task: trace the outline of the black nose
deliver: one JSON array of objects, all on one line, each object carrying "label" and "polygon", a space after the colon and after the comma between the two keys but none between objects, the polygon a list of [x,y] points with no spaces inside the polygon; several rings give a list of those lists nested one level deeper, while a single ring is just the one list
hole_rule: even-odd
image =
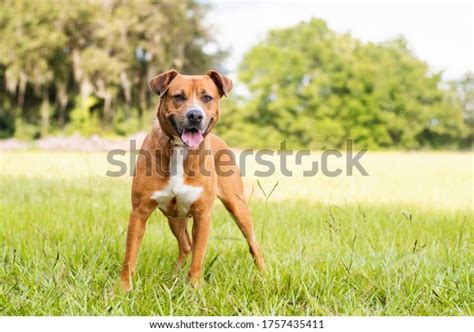
[{"label": "black nose", "polygon": [[192,109],[188,111],[187,110],[186,116],[189,122],[193,124],[199,124],[202,122],[203,118],[203,114],[200,110]]}]

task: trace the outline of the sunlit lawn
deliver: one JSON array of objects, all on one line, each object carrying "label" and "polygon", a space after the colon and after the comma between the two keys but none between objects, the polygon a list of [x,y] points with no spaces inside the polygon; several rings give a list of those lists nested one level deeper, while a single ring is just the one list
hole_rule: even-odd
[{"label": "sunlit lawn", "polygon": [[[473,170],[472,153],[371,153],[361,160],[370,176],[361,176],[328,178],[321,174],[306,179],[301,174],[310,161],[297,168],[292,178],[278,174],[259,180],[266,193],[278,182],[265,211],[265,201],[253,172],[256,166],[249,158],[245,180],[257,231],[268,265],[268,274],[260,277],[253,267],[245,242],[231,219],[220,204],[216,204],[203,284],[197,292],[186,285],[185,271],[176,278],[171,274],[178,248],[164,218],[158,212],[151,217],[140,255],[136,282],[131,293],[112,296],[124,250],[125,233],[130,205],[130,177],[112,178],[105,176],[106,170],[117,170],[108,164],[104,153],[29,152],[0,152],[1,206],[2,225],[0,232],[0,315],[252,315],[332,315],[336,314],[357,315],[472,315],[474,299],[473,280]],[[330,168],[343,166],[343,161],[330,163]],[[319,160],[319,154],[314,153],[311,160]]]}]

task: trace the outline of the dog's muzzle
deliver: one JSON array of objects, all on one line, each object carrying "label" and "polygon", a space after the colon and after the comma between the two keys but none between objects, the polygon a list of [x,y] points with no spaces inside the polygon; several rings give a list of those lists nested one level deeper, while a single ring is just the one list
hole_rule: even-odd
[{"label": "dog's muzzle", "polygon": [[201,109],[197,108],[190,108],[182,119],[178,119],[173,116],[170,120],[172,125],[178,135],[181,139],[185,145],[192,149],[198,148],[201,143],[206,135],[212,121],[212,117],[209,121],[206,121],[206,115]]}]

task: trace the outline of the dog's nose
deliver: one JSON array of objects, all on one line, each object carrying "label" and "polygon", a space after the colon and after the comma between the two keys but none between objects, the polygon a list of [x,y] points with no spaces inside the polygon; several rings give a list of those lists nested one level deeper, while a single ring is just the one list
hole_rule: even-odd
[{"label": "dog's nose", "polygon": [[187,110],[186,116],[189,122],[193,124],[200,124],[202,121],[204,116],[203,115],[202,111],[201,111],[197,109],[192,109],[188,111]]}]

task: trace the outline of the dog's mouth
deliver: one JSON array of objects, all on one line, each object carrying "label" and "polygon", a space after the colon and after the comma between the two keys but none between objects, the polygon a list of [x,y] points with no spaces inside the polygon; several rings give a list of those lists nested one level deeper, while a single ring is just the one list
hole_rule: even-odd
[{"label": "dog's mouth", "polygon": [[206,130],[202,130],[195,126],[190,126],[185,128],[181,127],[173,116],[170,120],[173,127],[175,131],[185,145],[193,149],[198,148],[201,143],[204,139],[208,132],[211,122],[212,124],[212,118],[208,124]]}]

